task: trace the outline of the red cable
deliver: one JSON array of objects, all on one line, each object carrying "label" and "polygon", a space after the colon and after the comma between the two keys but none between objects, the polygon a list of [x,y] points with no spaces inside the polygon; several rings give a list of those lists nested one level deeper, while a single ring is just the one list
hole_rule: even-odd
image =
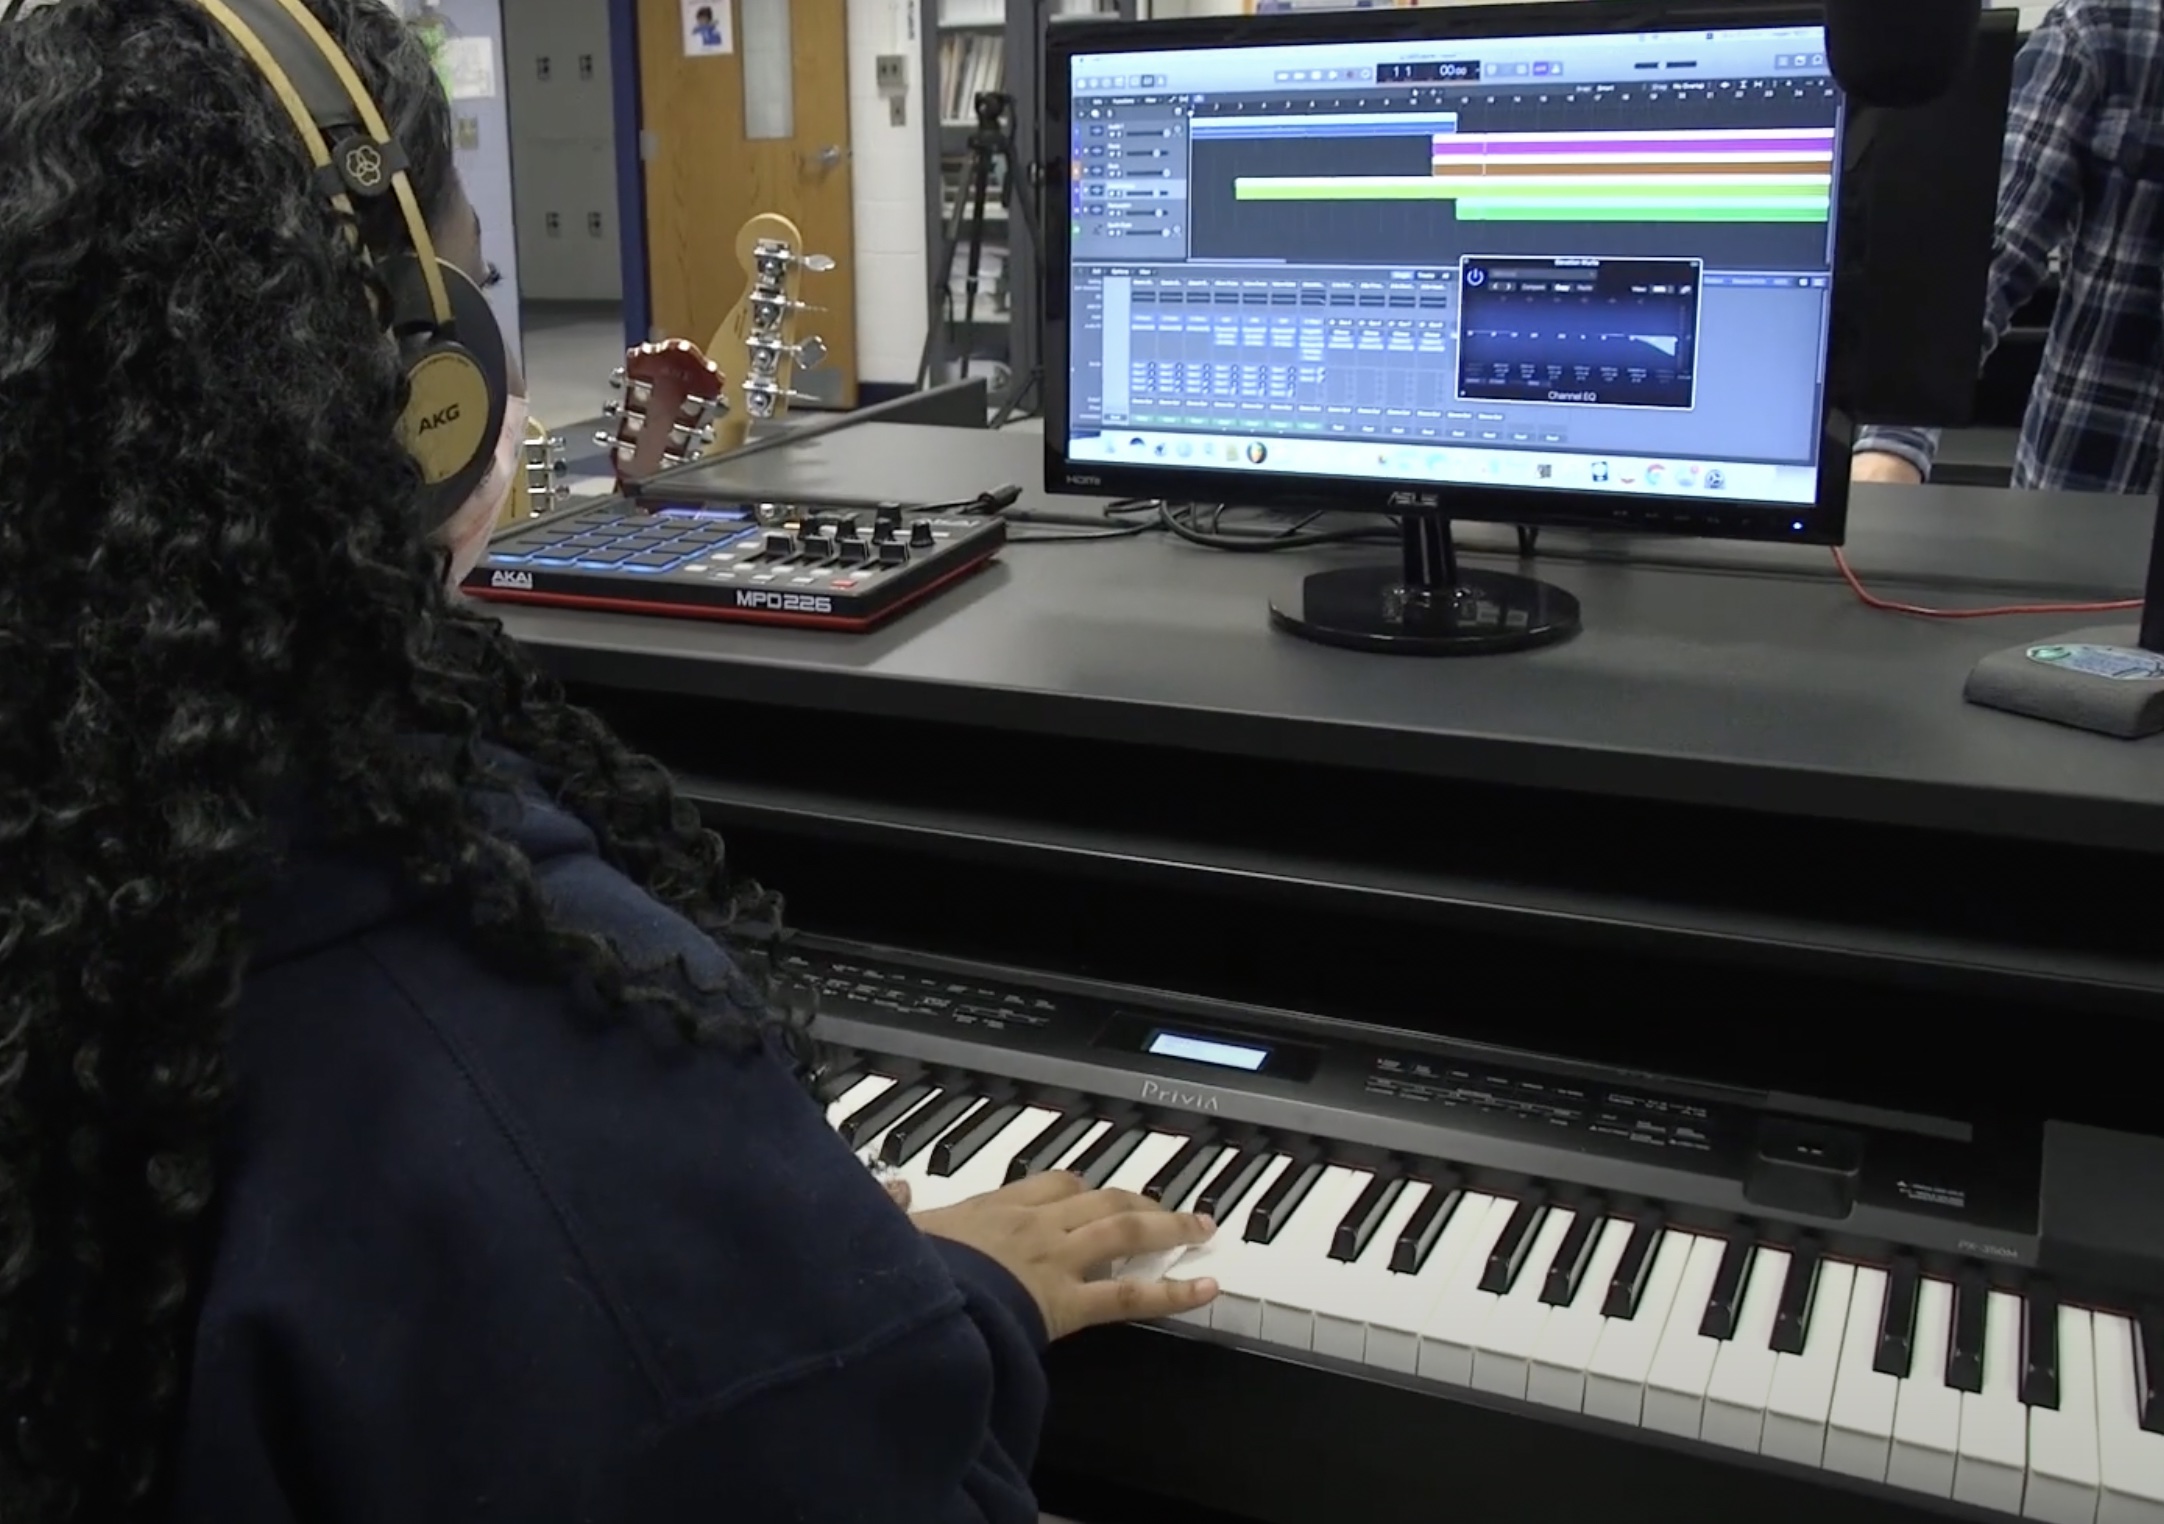
[{"label": "red cable", "polygon": [[1832,551],[1834,561],[1845,582],[1863,604],[1875,610],[1936,619],[1969,619],[2024,615],[2053,615],[2119,612],[2142,609],[2143,599],[2096,602],[2068,602],[2023,604],[1954,609],[1938,608],[1900,602],[1879,597],[1868,590],[1851,567],[1842,549],[1835,547]]}]

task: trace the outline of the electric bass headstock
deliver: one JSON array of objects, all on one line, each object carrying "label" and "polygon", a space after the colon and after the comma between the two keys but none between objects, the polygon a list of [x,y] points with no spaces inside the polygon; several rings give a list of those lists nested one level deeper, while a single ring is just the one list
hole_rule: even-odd
[{"label": "electric bass headstock", "polygon": [[618,420],[614,433],[598,433],[595,440],[610,449],[617,485],[621,490],[699,455],[714,441],[716,416],[728,412],[723,372],[694,345],[682,339],[640,345],[627,353],[625,365],[614,374],[610,384],[623,393],[622,401],[609,403],[604,412]]},{"label": "electric bass headstock", "polygon": [[768,212],[749,219],[738,234],[737,253],[748,280],[745,293],[721,324],[708,348],[731,374],[741,377],[741,404],[718,426],[712,452],[721,454],[741,446],[754,423],[781,418],[792,401],[813,400],[792,388],[797,368],[814,368],[826,358],[827,347],[819,337],[795,338],[796,322],[800,313],[823,310],[803,302],[800,293],[804,274],[831,272],[836,264],[830,256],[805,253],[802,235],[793,220]]}]

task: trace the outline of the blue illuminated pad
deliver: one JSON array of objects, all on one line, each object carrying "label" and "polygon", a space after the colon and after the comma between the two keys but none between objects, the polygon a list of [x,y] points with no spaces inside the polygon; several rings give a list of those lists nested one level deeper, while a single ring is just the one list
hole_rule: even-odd
[{"label": "blue illuminated pad", "polygon": [[492,542],[487,563],[659,575],[674,570],[758,530],[755,517],[748,508],[666,508],[652,512],[628,511],[619,503],[610,503],[542,525],[518,529]]}]

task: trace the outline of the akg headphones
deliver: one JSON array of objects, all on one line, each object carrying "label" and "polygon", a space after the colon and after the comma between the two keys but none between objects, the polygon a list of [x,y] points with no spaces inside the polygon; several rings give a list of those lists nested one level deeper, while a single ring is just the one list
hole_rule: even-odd
[{"label": "akg headphones", "polygon": [[[290,116],[314,164],[320,190],[338,211],[354,216],[362,247],[390,297],[386,331],[398,347],[410,391],[399,434],[421,469],[430,528],[438,526],[469,498],[491,467],[509,393],[505,340],[483,293],[465,273],[438,258],[407,170],[407,157],[340,45],[300,0],[194,0],[248,56]],[[41,7],[37,0],[0,0],[0,20]]]}]

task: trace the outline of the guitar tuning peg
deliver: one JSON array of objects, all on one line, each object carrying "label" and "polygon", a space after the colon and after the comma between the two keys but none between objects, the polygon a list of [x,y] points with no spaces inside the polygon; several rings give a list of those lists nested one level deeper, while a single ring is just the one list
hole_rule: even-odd
[{"label": "guitar tuning peg", "polygon": [[703,447],[712,445],[716,437],[716,429],[710,424],[699,429],[695,436],[697,443]]},{"label": "guitar tuning peg", "polygon": [[830,256],[819,254],[808,254],[801,256],[801,263],[806,271],[814,273],[825,273],[835,269],[836,261]]},{"label": "guitar tuning peg", "polygon": [[623,367],[618,367],[612,373],[609,379],[609,386],[615,390],[622,390],[627,382],[627,370]]},{"label": "guitar tuning peg", "polygon": [[624,410],[624,404],[617,401],[604,402],[602,412],[604,417],[616,418],[622,415]]},{"label": "guitar tuning peg", "polygon": [[823,340],[815,335],[802,340],[793,347],[797,364],[805,368],[816,368],[827,356],[829,352]]},{"label": "guitar tuning peg", "polygon": [[594,442],[604,447],[614,448],[618,445],[614,435],[605,431],[597,431],[593,436]]}]

